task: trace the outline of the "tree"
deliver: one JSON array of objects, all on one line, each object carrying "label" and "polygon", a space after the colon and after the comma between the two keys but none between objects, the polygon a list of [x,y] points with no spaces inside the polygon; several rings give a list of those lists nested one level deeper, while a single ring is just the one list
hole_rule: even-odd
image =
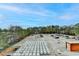
[{"label": "tree", "polygon": [[11,31],[18,31],[23,29],[19,26],[12,26],[8,29]]},{"label": "tree", "polygon": [[77,35],[79,35],[79,23],[78,23],[74,25],[74,33]]}]

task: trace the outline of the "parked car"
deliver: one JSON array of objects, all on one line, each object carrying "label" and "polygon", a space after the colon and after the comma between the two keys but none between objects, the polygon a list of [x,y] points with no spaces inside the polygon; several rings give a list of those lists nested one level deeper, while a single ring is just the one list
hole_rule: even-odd
[{"label": "parked car", "polygon": [[53,37],[54,37],[54,35],[50,35]]},{"label": "parked car", "polygon": [[42,33],[41,35],[40,33],[40,37],[43,37]]},{"label": "parked car", "polygon": [[59,36],[55,36],[55,39],[59,39]]}]

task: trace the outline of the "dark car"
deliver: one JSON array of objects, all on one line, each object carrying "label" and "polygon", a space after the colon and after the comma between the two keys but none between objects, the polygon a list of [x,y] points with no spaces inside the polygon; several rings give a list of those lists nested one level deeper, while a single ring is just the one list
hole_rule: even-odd
[{"label": "dark car", "polygon": [[40,37],[42,37],[44,36],[40,34]]},{"label": "dark car", "polygon": [[59,36],[56,36],[55,39],[59,39]]},{"label": "dark car", "polygon": [[50,35],[53,37],[54,37],[54,35]]}]

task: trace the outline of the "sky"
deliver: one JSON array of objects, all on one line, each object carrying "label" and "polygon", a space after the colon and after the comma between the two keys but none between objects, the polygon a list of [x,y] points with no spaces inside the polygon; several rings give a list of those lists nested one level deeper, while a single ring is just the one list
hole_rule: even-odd
[{"label": "sky", "polygon": [[38,26],[42,26],[53,25],[57,25],[61,26],[66,25],[72,25],[78,23],[79,23],[79,4],[75,3],[67,4],[69,3],[34,3],[36,4],[32,3],[0,3],[0,28],[6,28],[10,26],[17,26],[15,25],[20,26],[24,28]]}]

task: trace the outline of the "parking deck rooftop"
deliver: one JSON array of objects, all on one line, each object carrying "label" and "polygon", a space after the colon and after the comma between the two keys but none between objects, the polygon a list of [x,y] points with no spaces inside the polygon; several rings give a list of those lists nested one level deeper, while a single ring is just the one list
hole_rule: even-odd
[{"label": "parking deck rooftop", "polygon": [[[79,55],[79,53],[77,52],[73,52],[67,51],[66,46],[66,42],[69,41],[73,41],[74,43],[75,39],[69,38],[68,39],[62,35],[58,37],[60,38],[56,39],[55,36],[57,35],[52,36],[50,36],[54,34],[43,34],[42,33],[43,37],[40,37],[40,34],[38,34],[36,35],[30,36],[24,39],[18,43],[12,46],[13,47],[17,46],[21,46],[19,49],[10,54],[12,56],[63,56],[76,55],[76,54]],[[78,42],[78,41],[77,40],[77,42]]]}]

